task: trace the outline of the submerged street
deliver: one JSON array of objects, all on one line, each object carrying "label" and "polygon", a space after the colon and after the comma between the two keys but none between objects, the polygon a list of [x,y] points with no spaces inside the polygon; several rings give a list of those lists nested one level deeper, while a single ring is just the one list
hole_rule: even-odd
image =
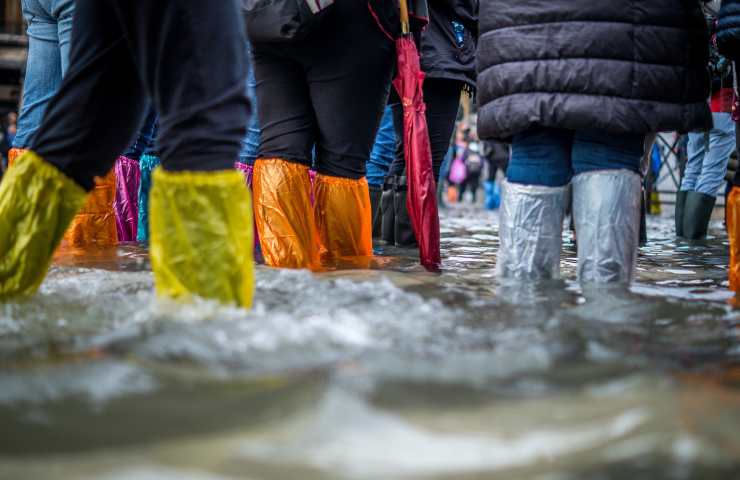
[{"label": "submerged street", "polygon": [[713,223],[708,241],[697,243],[676,241],[671,218],[649,218],[649,243],[640,252],[637,280],[630,292],[602,288],[584,293],[575,281],[575,247],[571,236],[566,237],[562,281],[538,284],[503,283],[493,275],[498,241],[498,215],[469,207],[454,207],[442,212],[443,275],[428,275],[418,264],[415,252],[377,246],[373,270],[312,273],[258,267],[255,309],[248,312],[207,302],[185,305],[155,299],[146,251],[135,244],[94,252],[61,251],[38,296],[29,302],[0,305],[0,479],[266,479],[602,479],[725,479],[740,476],[740,311],[733,311],[727,286],[727,240],[720,222]]}]

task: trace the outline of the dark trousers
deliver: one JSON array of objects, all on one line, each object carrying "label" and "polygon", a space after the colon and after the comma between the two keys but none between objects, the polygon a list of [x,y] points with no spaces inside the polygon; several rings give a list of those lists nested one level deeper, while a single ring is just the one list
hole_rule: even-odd
[{"label": "dark trousers", "polygon": [[39,130],[31,143],[32,149],[88,190],[94,186],[94,176],[103,176],[109,172],[116,158],[129,147],[142,124],[151,103],[160,116],[159,151],[164,169],[206,171],[232,168],[238,158],[240,143],[246,132],[249,114],[245,85],[248,69],[245,50],[245,34],[238,0],[205,1],[201,0],[77,0],[68,72],[58,93],[47,110]]},{"label": "dark trousers", "polygon": [[[423,89],[426,106],[426,114],[432,154],[432,164],[435,179],[439,179],[440,169],[449,148],[459,109],[461,92],[464,86],[463,82],[454,80],[429,78],[425,80]],[[403,138],[403,110],[398,94],[394,91],[391,95],[390,104],[393,110],[397,142],[396,157],[390,168],[389,175],[405,175],[405,162]]]},{"label": "dark trousers", "polygon": [[252,44],[261,139],[258,158],[278,158],[315,167],[318,173],[358,180],[366,175],[366,167],[388,95],[395,57],[395,43],[381,31],[372,16],[365,0],[343,0],[336,2],[333,13],[324,20],[319,31],[312,33],[304,42],[288,45]]}]

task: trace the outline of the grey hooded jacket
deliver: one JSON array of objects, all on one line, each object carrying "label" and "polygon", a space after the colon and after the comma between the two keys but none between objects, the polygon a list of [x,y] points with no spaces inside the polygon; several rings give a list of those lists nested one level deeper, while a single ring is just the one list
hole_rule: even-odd
[{"label": "grey hooded jacket", "polygon": [[480,3],[480,36],[477,55],[479,106],[478,130],[481,138],[505,139],[535,126],[557,127],[571,129],[599,129],[617,133],[643,133],[677,130],[683,132],[711,127],[711,116],[707,103],[710,85],[708,70],[708,35],[699,0],[487,0]]}]

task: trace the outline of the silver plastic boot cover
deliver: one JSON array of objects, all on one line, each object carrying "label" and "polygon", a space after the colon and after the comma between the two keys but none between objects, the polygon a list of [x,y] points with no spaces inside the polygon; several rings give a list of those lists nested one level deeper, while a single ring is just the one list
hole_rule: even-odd
[{"label": "silver plastic boot cover", "polygon": [[605,170],[577,175],[573,180],[573,207],[578,249],[578,278],[583,283],[628,283],[633,281],[639,240],[642,186],[641,177],[636,173],[626,170]]},{"label": "silver plastic boot cover", "polygon": [[500,216],[500,245],[497,262],[497,273],[500,277],[533,280],[559,278],[563,221],[567,198],[568,187],[550,187],[526,185],[504,182],[502,190],[502,204]]}]

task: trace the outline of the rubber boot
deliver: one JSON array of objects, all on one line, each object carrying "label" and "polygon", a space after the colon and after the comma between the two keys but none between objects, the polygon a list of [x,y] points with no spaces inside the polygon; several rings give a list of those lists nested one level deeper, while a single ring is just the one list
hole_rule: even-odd
[{"label": "rubber boot", "polygon": [[116,193],[116,178],[115,171],[111,170],[105,177],[96,177],[95,186],[82,209],[76,216],[64,236],[64,243],[73,247],[82,248],[94,245],[102,247],[115,246],[118,242],[116,219],[114,208]]},{"label": "rubber boot", "polygon": [[707,235],[709,223],[716,203],[716,197],[698,192],[693,191],[687,192],[684,209],[683,231],[685,239],[694,240],[704,239]]},{"label": "rubber boot", "polygon": [[499,234],[500,244],[496,268],[498,277],[527,280],[557,279],[560,275],[560,265],[563,223],[568,195],[568,187],[551,187],[516,184],[505,181],[502,186],[502,199]]},{"label": "rubber boot", "polygon": [[71,221],[84,204],[88,195],[84,189],[33,152],[29,151],[15,160],[13,168],[9,169],[0,186],[0,264],[0,300],[31,295],[37,291],[45,276],[54,253]]},{"label": "rubber boot", "polygon": [[348,262],[355,268],[367,268],[372,255],[372,211],[367,180],[364,178],[357,180],[317,174],[315,182],[315,204],[314,209],[315,221],[321,243],[321,259],[325,264],[337,261]]},{"label": "rubber boot", "polygon": [[280,159],[258,159],[254,167],[253,184],[256,220],[263,255],[267,265],[279,268],[308,269],[317,270],[321,268],[319,257],[319,239],[311,199],[312,186],[307,166]]},{"label": "rubber boot", "polygon": [[395,245],[395,213],[394,202],[396,179],[395,175],[387,178],[384,183],[383,192],[381,196],[381,240],[388,245]]},{"label": "rubber boot", "polygon": [[675,217],[675,222],[676,236],[680,238],[684,238],[684,214],[686,201],[687,191],[678,191],[676,194]]},{"label": "rubber boot", "polygon": [[373,239],[380,239],[382,231],[382,213],[380,208],[381,204],[381,199],[383,191],[381,186],[373,185],[369,185],[369,190],[371,206],[372,232]]},{"label": "rubber boot", "polygon": [[138,217],[138,196],[140,185],[140,169],[138,161],[122,156],[117,159],[114,169],[115,173],[116,185],[114,208],[118,240],[121,242],[131,242],[136,241],[137,237]]},{"label": "rubber boot", "polygon": [[730,244],[729,275],[729,284],[731,290],[740,294],[740,187],[733,187],[728,197],[726,210],[727,214],[727,227]]},{"label": "rubber boot", "polygon": [[417,247],[418,245],[408,211],[407,202],[407,190],[406,177],[399,177],[398,179],[394,196],[394,242],[396,246],[401,247],[410,248]]},{"label": "rubber boot", "polygon": [[582,284],[594,284],[613,283],[628,284],[633,280],[639,243],[642,180],[639,174],[626,170],[605,170],[586,173],[575,176],[573,180],[573,208],[576,227],[578,234],[578,278]]},{"label": "rubber boot", "polygon": [[188,300],[195,296],[247,308],[251,307],[254,288],[254,268],[251,248],[253,223],[250,196],[242,175],[234,170],[211,172],[169,172],[158,167],[154,172],[150,201],[151,211],[151,259],[157,293],[161,296]]},{"label": "rubber boot", "polygon": [[646,193],[643,188],[641,195],[640,225],[639,238],[639,242],[640,246],[646,245],[648,241],[647,230],[647,210]]}]

